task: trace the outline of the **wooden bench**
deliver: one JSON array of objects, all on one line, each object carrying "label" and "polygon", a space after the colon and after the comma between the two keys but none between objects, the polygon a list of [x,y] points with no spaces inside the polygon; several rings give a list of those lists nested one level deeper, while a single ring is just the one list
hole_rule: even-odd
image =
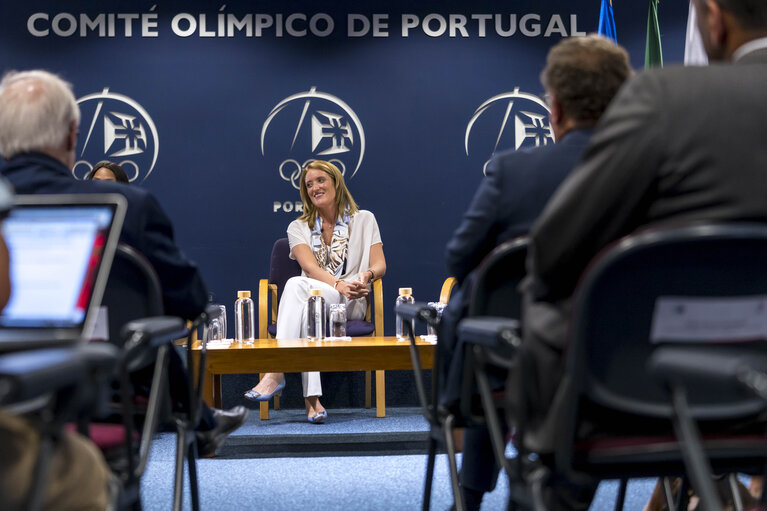
[{"label": "wooden bench", "polygon": [[[332,371],[376,371],[376,417],[385,417],[385,370],[412,370],[412,363],[408,341],[400,341],[395,337],[358,337],[348,341],[310,341],[306,339],[279,340],[275,339],[258,339],[252,344],[209,345],[207,351],[203,396],[206,403],[217,408],[222,408],[222,375],[273,372]],[[417,343],[423,369],[432,369],[435,345],[418,339]],[[197,341],[193,346],[193,359],[195,366],[199,365],[200,345]],[[261,402],[261,419],[268,419],[268,402]]]}]

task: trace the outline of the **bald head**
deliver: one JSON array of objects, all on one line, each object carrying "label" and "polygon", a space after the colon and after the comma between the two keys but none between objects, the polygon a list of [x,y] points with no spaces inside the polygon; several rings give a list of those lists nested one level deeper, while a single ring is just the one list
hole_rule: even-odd
[{"label": "bald head", "polygon": [[40,70],[19,72],[12,71],[6,74],[0,83],[0,154],[7,159],[21,153],[32,152],[43,152],[55,157],[71,168],[74,163],[74,146],[80,115],[79,109],[71,89],[71,85],[52,73]]}]

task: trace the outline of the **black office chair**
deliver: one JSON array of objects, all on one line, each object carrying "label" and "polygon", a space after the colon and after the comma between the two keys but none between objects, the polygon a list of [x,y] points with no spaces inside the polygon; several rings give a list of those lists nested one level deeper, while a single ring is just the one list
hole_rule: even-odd
[{"label": "black office chair", "polygon": [[[736,395],[753,395],[767,402],[767,355],[738,349],[724,350],[711,350],[704,346],[662,346],[655,351],[648,361],[649,372],[666,382],[673,407],[672,420],[676,437],[679,441],[687,474],[700,500],[702,509],[714,511],[723,508],[722,503],[707,455],[704,441],[688,401],[688,389],[702,382],[714,383]],[[743,509],[743,503],[739,501],[736,475],[732,473],[728,475],[729,493],[734,497],[734,509]],[[767,494],[763,493],[760,498],[761,507],[767,502]]]},{"label": "black office chair", "polygon": [[[459,338],[466,346],[466,354],[461,401],[461,414],[477,424],[487,424],[497,462],[514,482],[518,469],[505,455],[506,441],[498,412],[504,403],[503,397],[492,392],[499,385],[490,383],[493,375],[500,381],[504,381],[507,372],[513,368],[514,354],[519,342],[518,331],[521,327],[522,297],[517,288],[526,274],[525,263],[529,241],[525,236],[502,243],[486,256],[476,270],[468,314],[468,319],[481,317],[488,321],[497,318],[505,328],[511,325],[506,318],[515,319],[518,324],[516,329],[502,328],[491,344],[484,341],[484,336],[474,336],[470,322],[463,322],[458,334]],[[482,413],[475,413],[474,395],[479,395],[482,408]]]},{"label": "black office chair", "polygon": [[[177,412],[171,413],[168,392],[169,387],[168,358],[173,350],[172,341],[185,337],[191,347],[191,331],[181,318],[163,316],[162,292],[159,279],[151,265],[142,255],[130,246],[119,243],[102,302],[108,310],[110,341],[123,349],[120,375],[121,405],[124,420],[121,428],[114,432],[114,427],[101,424],[90,429],[95,432],[94,441],[104,450],[108,460],[115,460],[112,465],[120,475],[123,483],[123,505],[140,507],[140,478],[145,470],[153,437],[160,423],[173,422],[177,433],[177,443],[173,510],[181,509],[183,504],[184,464],[188,465],[190,489],[193,510],[199,509],[199,497],[196,466],[196,440],[194,430],[199,421],[200,403],[200,392],[188,381],[190,393],[186,400],[184,413]],[[146,404],[137,402],[133,393],[135,387],[130,378],[140,372],[152,384],[146,395]],[[133,419],[137,412],[141,417],[141,434],[137,435]],[[204,315],[192,327],[192,331],[205,321]],[[138,448],[133,448],[136,436],[139,440]],[[100,435],[99,430],[106,430],[108,434]],[[115,451],[124,455],[114,456]]]},{"label": "black office chair", "polygon": [[[553,450],[540,453],[527,475],[535,506],[543,510],[544,489],[548,480],[588,478],[593,482],[607,478],[621,480],[616,507],[622,506],[628,478],[685,474],[684,445],[668,434],[675,419],[675,403],[665,381],[647,371],[647,361],[659,351],[677,343],[653,333],[656,307],[662,299],[681,297],[687,299],[727,299],[767,295],[767,277],[762,269],[767,250],[767,226],[733,225],[703,225],[672,229],[647,231],[625,238],[602,252],[588,267],[575,292],[569,330],[561,404],[552,426]],[[764,400],[708,379],[685,386],[690,417],[697,422],[703,434],[702,446],[716,473],[762,473],[767,462],[767,438],[764,423],[755,419],[767,409]],[[682,349],[703,349],[711,358],[727,354],[731,349],[750,356],[764,356],[767,348],[764,342],[712,343],[690,338],[675,347]],[[511,408],[508,420],[521,425],[514,440],[524,461],[530,452],[524,415]],[[497,323],[486,329],[487,338],[497,336],[500,328]],[[517,350],[516,356],[526,353],[524,343]],[[584,429],[591,423],[597,431]]]},{"label": "black office chair", "polygon": [[[556,450],[554,470],[606,474],[619,470],[629,475],[638,470],[660,475],[684,472],[683,443],[659,443],[659,437],[643,442],[636,442],[636,435],[646,435],[648,429],[642,423],[659,423],[662,432],[674,421],[674,407],[665,383],[647,372],[645,362],[669,341],[652,335],[660,299],[671,297],[698,299],[726,299],[767,295],[767,278],[762,269],[767,250],[767,227],[759,225],[725,225],[701,225],[675,229],[647,231],[624,239],[593,262],[578,287],[574,300],[566,370],[572,382],[569,394],[571,402]],[[762,400],[711,381],[698,381],[687,393],[691,417],[700,422],[703,432],[719,436],[707,452],[717,471],[761,473],[767,460],[767,441],[764,424],[755,427],[762,435],[730,434],[733,426],[753,418],[767,408]],[[615,437],[634,438],[635,445],[623,454],[609,448],[596,457],[600,441],[586,451],[576,449],[578,425],[585,421],[604,420],[604,411],[614,412]],[[741,353],[767,353],[765,343],[713,343],[686,338],[686,346],[704,348],[710,355],[736,348]],[[647,457],[645,453],[651,447],[656,449],[656,455]],[[579,406],[581,400],[596,406]],[[647,420],[634,421],[633,416]]]},{"label": "black office chair", "polygon": [[[504,404],[493,393],[487,371],[507,371],[511,360],[507,343],[519,339],[515,328],[512,336],[494,339],[492,345],[478,341],[470,333],[457,333],[466,346],[465,367],[459,413],[439,405],[439,388],[442,352],[438,343],[432,373],[431,395],[426,395],[420,360],[415,344],[415,336],[410,333],[411,351],[417,388],[424,412],[430,426],[426,479],[423,506],[425,510],[429,508],[431,488],[437,446],[443,445],[447,453],[452,487],[457,510],[464,507],[463,497],[458,480],[458,472],[452,433],[456,426],[488,426],[497,462],[508,474],[516,473],[517,469],[512,460],[508,460],[505,455],[506,440],[501,428],[501,420],[497,411]],[[492,316],[501,318],[520,318],[521,298],[516,288],[524,275],[524,264],[528,242],[526,238],[518,238],[504,243],[489,253],[474,273],[468,316]],[[437,315],[423,303],[396,307],[397,313],[407,320],[423,321],[439,329]],[[482,411],[478,413],[474,395],[480,394]],[[514,478],[509,478],[512,482],[512,491],[516,491],[513,484]],[[408,328],[411,321],[405,321]]]},{"label": "black office chair", "polygon": [[440,381],[441,353],[439,342],[436,347],[431,375],[431,392],[427,394],[427,384],[415,339],[413,324],[417,322],[424,322],[436,328],[440,326],[437,311],[421,302],[397,304],[395,308],[395,314],[402,318],[405,332],[410,342],[410,350],[417,393],[424,417],[429,423],[428,455],[422,509],[428,511],[430,507],[431,492],[437,449],[440,445],[446,450],[451,484],[456,510],[461,511],[465,510],[465,501],[459,484],[456,457],[456,448],[453,435],[458,419],[455,413],[439,404],[438,383]]}]

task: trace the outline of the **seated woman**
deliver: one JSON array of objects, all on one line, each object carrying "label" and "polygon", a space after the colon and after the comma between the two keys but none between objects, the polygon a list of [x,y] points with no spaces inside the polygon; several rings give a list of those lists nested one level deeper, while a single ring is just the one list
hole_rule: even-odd
[{"label": "seated woman", "polygon": [[95,164],[90,172],[86,175],[84,179],[89,180],[102,180],[115,181],[128,184],[129,182],[127,175],[121,166],[108,160],[102,160]]},{"label": "seated woman", "polygon": [[[327,304],[346,303],[348,319],[364,319],[367,306],[366,300],[372,281],[385,275],[386,266],[379,229],[374,215],[368,211],[360,210],[346,187],[343,176],[337,167],[328,162],[317,160],[308,164],[302,171],[300,182],[300,193],[303,203],[304,213],[289,225],[287,231],[290,248],[290,257],[296,259],[302,268],[302,276],[288,279],[279,302],[276,339],[306,338],[306,311],[311,289],[320,289]],[[308,420],[312,423],[323,423],[328,414],[318,400],[322,393],[319,372],[302,373],[303,392]],[[267,373],[255,387],[244,394],[251,401],[267,401],[275,395],[280,395],[285,384],[283,373]]]}]

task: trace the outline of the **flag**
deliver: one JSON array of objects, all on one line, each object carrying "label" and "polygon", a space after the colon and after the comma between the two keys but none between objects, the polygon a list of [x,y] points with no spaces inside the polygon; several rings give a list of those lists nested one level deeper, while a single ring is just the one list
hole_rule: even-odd
[{"label": "flag", "polygon": [[661,45],[657,6],[658,6],[658,0],[649,0],[649,6],[647,24],[646,49],[645,54],[645,68],[656,67],[663,67],[662,49]]},{"label": "flag", "polygon": [[698,31],[696,10],[692,0],[690,0],[686,33],[684,59],[684,65],[706,65],[708,62],[708,58],[704,48],[699,30]]},{"label": "flag", "polygon": [[611,39],[617,43],[617,34],[614,19],[612,0],[602,0],[601,7],[598,30],[599,34]]}]

